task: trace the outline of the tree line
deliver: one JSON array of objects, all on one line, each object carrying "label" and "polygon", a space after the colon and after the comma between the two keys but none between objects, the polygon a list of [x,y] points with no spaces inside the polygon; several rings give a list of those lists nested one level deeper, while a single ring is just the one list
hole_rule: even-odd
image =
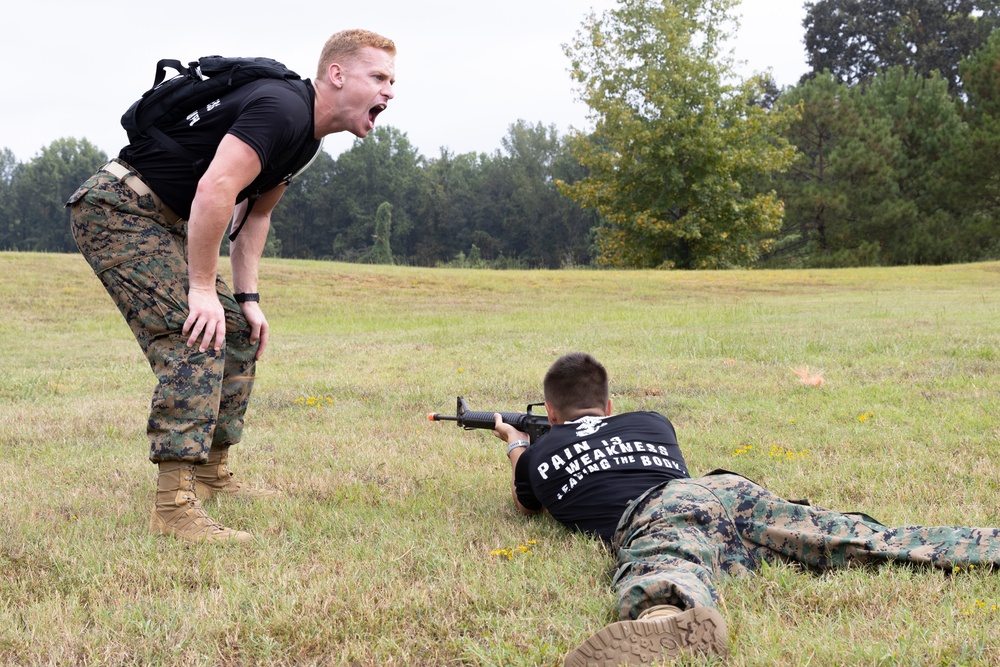
[{"label": "tree line", "polygon": [[[1000,0],[819,0],[806,4],[805,43],[810,69],[796,85],[779,90],[767,73],[740,79],[724,46],[733,29],[734,0],[620,0],[616,9],[586,18],[566,51],[580,98],[592,110],[593,130],[561,136],[553,126],[516,121],[493,153],[421,155],[400,130],[382,126],[335,158],[325,153],[291,185],[274,212],[266,253],[277,256],[358,262],[522,268],[598,267],[659,268],[797,267],[948,263],[1000,258],[1000,30]],[[0,151],[0,249],[75,252],[62,202],[108,158],[87,141],[63,137],[23,164],[8,150]]]},{"label": "tree line", "polygon": [[[433,266],[437,265],[554,268],[589,265],[592,261],[591,232],[598,218],[558,192],[556,181],[574,181],[580,168],[568,155],[564,141],[553,128],[519,122],[512,125],[495,154],[454,154],[445,150],[431,160],[421,155],[400,130],[382,126],[335,158],[322,151],[312,166],[291,183],[274,212],[265,253],[273,256]],[[61,138],[24,164],[18,163],[9,149],[0,152],[0,250],[76,252],[69,228],[69,216],[62,206],[71,193],[109,158],[86,139]]]},{"label": "tree line", "polygon": [[772,180],[786,205],[783,227],[769,256],[779,265],[935,264],[1000,258],[1000,179],[1000,30],[1000,3],[992,0],[825,0],[806,5],[806,46],[813,71],[797,86],[780,94],[776,106],[799,111],[781,134],[798,149],[790,169]]}]

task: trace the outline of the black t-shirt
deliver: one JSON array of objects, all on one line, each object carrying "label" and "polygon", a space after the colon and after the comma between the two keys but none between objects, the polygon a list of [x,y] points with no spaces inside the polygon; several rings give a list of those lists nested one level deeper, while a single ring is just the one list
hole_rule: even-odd
[{"label": "black t-shirt", "polygon": [[188,219],[199,180],[206,170],[224,136],[232,134],[256,150],[263,171],[239,196],[234,204],[244,199],[262,194],[288,180],[310,162],[321,146],[321,140],[314,138],[313,106],[314,92],[311,83],[305,82],[310,102],[306,103],[301,94],[289,82],[272,79],[261,79],[236,89],[171,126],[160,129],[180,145],[201,159],[198,168],[193,167],[191,160],[177,155],[154,139],[145,137],[123,148],[118,156],[138,171],[154,191],[172,210],[183,218]]},{"label": "black t-shirt", "polygon": [[550,431],[530,445],[521,455],[515,468],[514,481],[518,501],[526,508],[536,510],[544,508],[557,520],[572,529],[596,534],[606,541],[612,541],[618,521],[630,502],[650,488],[663,482],[689,476],[672,424],[662,415],[652,412],[633,412],[607,417],[585,417],[570,423],[553,426]]}]

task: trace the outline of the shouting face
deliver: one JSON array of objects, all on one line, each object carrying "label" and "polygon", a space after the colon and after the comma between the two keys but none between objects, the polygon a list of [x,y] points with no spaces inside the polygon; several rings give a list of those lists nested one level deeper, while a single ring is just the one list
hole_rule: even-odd
[{"label": "shouting face", "polygon": [[332,65],[333,80],[340,85],[340,91],[338,107],[336,114],[339,120],[340,129],[348,131],[357,136],[363,138],[374,128],[376,117],[386,108],[388,103],[394,96],[392,87],[395,81],[394,57],[385,51],[372,47],[366,47],[340,65]]}]

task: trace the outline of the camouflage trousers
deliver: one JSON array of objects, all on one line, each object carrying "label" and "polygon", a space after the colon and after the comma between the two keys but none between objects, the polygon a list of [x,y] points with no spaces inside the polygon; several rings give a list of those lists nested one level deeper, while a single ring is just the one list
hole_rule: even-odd
[{"label": "camouflage trousers", "polygon": [[782,499],[737,474],[712,474],[698,478],[677,480],[653,487],[631,504],[620,521],[613,541],[619,557],[613,583],[617,596],[622,620],[635,619],[645,608],[658,604],[672,604],[685,608],[716,605],[719,596],[713,583],[723,576],[751,574],[764,562],[794,562],[818,570],[891,561],[923,564],[950,570],[955,566],[1000,564],[1000,529],[914,526],[889,528],[863,515],[845,514]]},{"label": "camouflage trousers", "polygon": [[181,331],[188,314],[188,276],[185,220],[180,219],[150,194],[140,195],[109,172],[99,171],[79,188],[66,204],[71,207],[72,232],[79,248],[125,318],[158,380],[152,399],[147,431],[150,442],[150,460],[156,463],[166,461],[206,462],[211,445],[228,446],[241,440],[244,415],[253,386],[256,346],[250,344],[250,328],[228,286],[217,277],[217,291],[226,315],[226,338],[223,350],[200,352],[196,345],[189,348]]}]

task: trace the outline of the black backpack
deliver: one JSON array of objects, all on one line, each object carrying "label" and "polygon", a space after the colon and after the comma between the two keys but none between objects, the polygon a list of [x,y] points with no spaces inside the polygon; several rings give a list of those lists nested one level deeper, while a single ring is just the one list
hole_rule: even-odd
[{"label": "black backpack", "polygon": [[[204,166],[205,160],[185,149],[156,126],[168,126],[194,114],[202,107],[212,103],[223,95],[248,83],[264,78],[284,80],[302,97],[307,106],[313,105],[307,87],[298,74],[273,59],[261,57],[248,58],[216,56],[203,57],[189,63],[188,67],[183,67],[177,59],[163,59],[157,63],[153,86],[122,115],[121,122],[131,143],[145,136],[154,139],[173,154],[191,161],[193,169],[197,172]],[[254,201],[251,197],[242,221],[230,236],[233,241],[246,221]],[[177,71],[178,75],[164,81],[167,67]]]},{"label": "black backpack", "polygon": [[[207,56],[190,63],[184,68],[178,60],[164,59],[157,63],[153,86],[122,115],[121,122],[131,143],[142,137],[153,138],[174,154],[191,160],[196,171],[204,162],[162,132],[157,126],[167,126],[193,114],[201,107],[212,103],[223,95],[248,83],[264,78],[286,80],[303,98],[306,104],[311,106],[311,100],[300,76],[275,60],[261,57],[251,58]],[[180,74],[164,81],[167,67],[175,70]]]}]

